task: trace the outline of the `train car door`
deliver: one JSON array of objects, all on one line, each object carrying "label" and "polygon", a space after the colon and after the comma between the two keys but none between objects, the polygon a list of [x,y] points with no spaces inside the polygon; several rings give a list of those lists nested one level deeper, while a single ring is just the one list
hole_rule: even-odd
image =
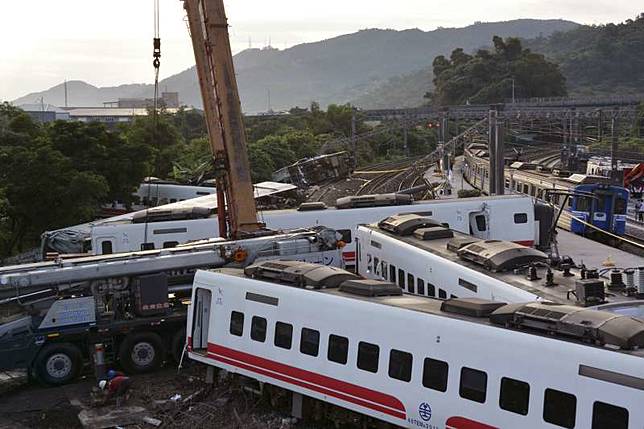
[{"label": "train car door", "polygon": [[210,320],[212,297],[212,293],[210,290],[202,288],[198,288],[195,293],[195,302],[193,303],[194,307],[192,331],[192,347],[194,351],[207,350],[208,344],[208,335]]},{"label": "train car door", "polygon": [[484,211],[477,212],[472,212],[469,214],[470,228],[470,235],[485,240],[489,238],[489,225],[488,212]]},{"label": "train car door", "polygon": [[609,226],[612,224],[612,214],[614,203],[614,194],[603,191],[596,191],[594,195],[598,198],[592,200],[592,224],[604,230],[610,230]]}]

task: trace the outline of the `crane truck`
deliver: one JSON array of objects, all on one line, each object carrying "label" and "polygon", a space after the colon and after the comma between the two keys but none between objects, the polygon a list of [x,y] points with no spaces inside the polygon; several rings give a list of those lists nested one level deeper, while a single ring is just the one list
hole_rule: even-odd
[{"label": "crane truck", "polygon": [[194,273],[199,269],[210,269],[226,267],[243,267],[255,261],[275,259],[292,259],[319,263],[342,268],[342,260],[336,231],[322,227],[314,229],[296,230],[283,234],[232,241],[216,239],[201,243],[183,245],[174,248],[106,255],[4,267],[0,267],[0,370],[26,369],[36,378],[48,384],[63,384],[73,380],[91,359],[97,344],[102,346],[107,361],[119,365],[129,373],[141,373],[155,370],[168,358],[178,360],[185,342],[186,315]]}]

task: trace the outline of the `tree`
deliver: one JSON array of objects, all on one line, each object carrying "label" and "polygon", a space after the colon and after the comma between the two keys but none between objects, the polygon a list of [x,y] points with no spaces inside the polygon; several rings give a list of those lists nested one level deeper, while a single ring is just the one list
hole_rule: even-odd
[{"label": "tree", "polygon": [[449,60],[442,56],[435,57],[433,66],[435,90],[432,94],[432,101],[437,104],[494,103],[503,101],[511,96],[513,87],[517,97],[538,97],[566,95],[565,79],[556,64],[546,60],[544,56],[523,48],[519,39],[515,38],[504,39],[495,35],[493,41],[494,51],[478,50],[474,56],[467,55],[459,48],[453,51]]},{"label": "tree", "polygon": [[3,185],[5,199],[3,220],[10,233],[1,238],[0,251],[4,256],[25,250],[27,246],[35,245],[43,231],[88,221],[93,219],[101,202],[105,199],[109,189],[104,177],[88,172],[80,172],[74,168],[71,161],[47,143],[34,142],[21,147],[3,147],[0,153],[0,161],[6,166],[0,174],[0,181]]},{"label": "tree", "polygon": [[148,115],[136,118],[132,124],[125,128],[125,138],[132,144],[136,146],[147,146],[152,152],[152,158],[150,170],[145,173],[159,177],[168,177],[171,173],[173,169],[173,164],[185,149],[185,143],[177,128],[173,122],[172,115],[163,110],[158,113],[156,120],[151,110]]},{"label": "tree", "polygon": [[109,191],[104,202],[121,201],[127,204],[132,201],[133,195],[145,176],[151,171],[153,149],[144,142],[135,140],[128,140],[118,131],[109,131],[103,124],[60,121],[55,121],[47,130],[48,137],[54,148],[58,150],[70,159],[77,170],[90,172],[104,177],[109,186]]}]

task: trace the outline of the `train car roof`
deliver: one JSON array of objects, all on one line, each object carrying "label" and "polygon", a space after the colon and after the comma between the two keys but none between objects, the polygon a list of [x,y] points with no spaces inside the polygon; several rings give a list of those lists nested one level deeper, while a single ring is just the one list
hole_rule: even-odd
[{"label": "train car roof", "polygon": [[[562,304],[575,305],[574,297],[569,292],[576,289],[576,281],[581,279],[578,269],[571,268],[571,276],[566,276],[563,272],[552,269],[554,285],[546,285],[545,279],[548,268],[539,264],[535,266],[538,280],[529,280],[527,276],[527,270],[516,274],[514,270],[494,272],[482,265],[460,256],[454,251],[449,249],[448,244],[453,250],[456,242],[476,244],[482,240],[452,230],[453,238],[439,238],[427,240],[422,240],[413,235],[398,235],[385,231],[378,226],[378,225],[361,225],[360,227],[369,229],[375,233],[406,244],[466,267],[484,275],[494,278],[513,286],[541,297],[546,300]],[[626,296],[617,293],[607,297],[607,303],[631,303],[637,301],[634,297]],[[487,240],[487,244],[504,243],[497,240]],[[378,240],[377,236],[372,236],[372,240]]]},{"label": "train car roof", "polygon": [[[509,304],[475,298],[458,298],[445,300],[403,293],[397,285],[377,280],[357,280],[357,276],[344,272],[354,277],[329,287],[313,287],[302,285],[296,285],[273,278],[260,277],[253,279],[285,287],[308,291],[314,293],[392,307],[399,309],[464,321],[506,330],[511,330],[538,336],[543,336],[590,347],[636,356],[644,359],[644,320],[625,316],[616,316],[612,313],[590,309],[582,309],[565,305],[550,305],[536,302],[517,304]],[[549,308],[554,317],[564,318],[569,317],[584,330],[589,330],[589,319],[593,325],[599,326],[607,320],[623,322],[621,329],[616,329],[620,332],[605,345],[575,338],[569,331],[556,333],[531,329],[527,326],[514,329],[505,320],[510,312],[518,312],[543,311],[543,307]],[[352,283],[364,283],[368,288],[375,284],[388,285],[401,292],[384,296],[369,296],[360,292],[356,293],[345,287],[345,284]],[[241,269],[223,268],[207,271],[243,278],[251,277]],[[620,335],[630,335],[640,345],[630,348],[617,347],[614,343],[624,339],[616,339]],[[279,263],[298,264],[311,266],[316,265],[294,261],[278,261]],[[336,272],[345,270],[333,268]],[[266,261],[270,265],[276,261]],[[323,269],[331,267],[317,266]]]}]

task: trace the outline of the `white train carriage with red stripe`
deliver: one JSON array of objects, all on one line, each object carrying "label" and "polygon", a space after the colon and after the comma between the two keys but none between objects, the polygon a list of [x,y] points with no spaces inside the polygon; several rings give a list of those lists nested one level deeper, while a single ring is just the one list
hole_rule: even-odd
[{"label": "white train carriage with red stripe", "polygon": [[[352,237],[358,225],[379,221],[388,216],[401,213],[418,213],[449,224],[450,228],[485,239],[497,239],[514,241],[528,246],[548,244],[548,228],[551,222],[544,204],[536,205],[532,197],[519,195],[413,202],[408,195],[386,194],[349,197],[343,209],[330,208],[320,209],[315,205],[304,206],[305,210],[278,210],[262,212],[260,218],[271,229],[278,230],[310,227],[320,225],[342,231],[347,246],[343,250],[343,257],[349,266],[355,263],[355,245]],[[208,217],[198,219],[163,220],[168,213],[160,207],[149,211],[148,224],[127,221],[112,222],[104,221],[91,228],[91,247],[95,253],[116,253],[174,246],[191,241],[217,237],[216,218]]]},{"label": "white train carriage with red stripe", "polygon": [[200,271],[196,274],[188,320],[188,355],[192,359],[309,397],[351,410],[369,417],[407,428],[544,428],[643,429],[644,415],[644,321],[639,318],[571,306],[533,302],[507,305],[499,302],[476,299],[451,299],[445,301],[403,294],[396,284],[363,279],[340,269],[290,261],[271,261],[240,270]]}]

